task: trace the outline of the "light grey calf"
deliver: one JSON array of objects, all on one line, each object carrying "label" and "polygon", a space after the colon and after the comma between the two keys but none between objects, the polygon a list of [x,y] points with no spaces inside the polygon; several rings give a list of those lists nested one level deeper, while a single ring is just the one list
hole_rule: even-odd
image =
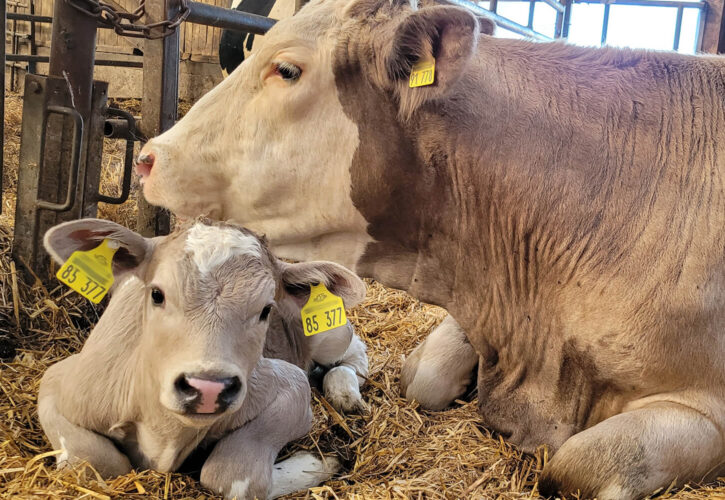
[{"label": "light grey calf", "polygon": [[[112,263],[118,286],[108,307],[80,352],[50,367],[40,383],[39,419],[54,448],[64,450],[58,457],[59,467],[87,459],[104,477],[125,474],[133,468],[150,468],[173,472],[198,446],[213,447],[201,470],[202,484],[231,498],[274,497],[319,484],[330,477],[339,467],[335,460],[320,461],[312,455],[298,454],[274,466],[275,459],[282,446],[308,432],[311,425],[310,388],[303,370],[283,360],[263,356],[272,310],[278,310],[275,321],[291,325],[308,297],[310,283],[323,282],[350,307],[363,299],[365,286],[355,274],[329,261],[290,265],[275,258],[260,239],[248,231],[228,224],[197,221],[168,236],[150,240],[109,221],[87,219],[58,225],[46,233],[45,246],[57,262],[64,262],[74,251],[95,248],[105,237],[119,246]],[[288,334],[286,342],[274,342],[266,348],[299,365],[318,358],[330,360],[343,358],[350,342],[331,342],[305,342]],[[296,353],[284,352],[284,346],[295,346]]]}]

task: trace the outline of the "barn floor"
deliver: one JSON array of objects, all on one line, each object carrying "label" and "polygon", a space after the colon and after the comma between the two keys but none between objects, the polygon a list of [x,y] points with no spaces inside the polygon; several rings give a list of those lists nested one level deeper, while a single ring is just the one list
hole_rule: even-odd
[{"label": "barn floor", "polygon": [[[543,450],[536,456],[525,456],[480,425],[476,413],[476,401],[458,401],[452,409],[430,413],[399,397],[398,380],[402,359],[443,318],[443,311],[414,300],[406,294],[369,281],[367,300],[348,314],[367,345],[370,358],[370,380],[362,393],[370,408],[365,414],[340,415],[317,392],[314,396],[315,425],[309,436],[287,447],[285,454],[300,448],[339,456],[347,467],[340,477],[312,491],[288,498],[460,498],[505,499],[536,498],[537,476],[547,458]],[[22,101],[15,95],[6,99],[5,159],[3,212],[0,216],[0,422],[0,498],[56,499],[79,498],[158,498],[191,499],[216,498],[192,476],[145,471],[103,481],[92,470],[54,471],[52,451],[40,428],[36,417],[36,399],[39,380],[48,366],[79,350],[101,311],[57,282],[47,289],[40,285],[26,286],[19,278],[10,257]],[[122,144],[108,141],[104,158],[104,188],[111,192],[122,163]],[[663,493],[659,498],[725,498],[725,483]],[[99,216],[133,227],[135,212],[133,200],[119,207],[102,206]]]}]

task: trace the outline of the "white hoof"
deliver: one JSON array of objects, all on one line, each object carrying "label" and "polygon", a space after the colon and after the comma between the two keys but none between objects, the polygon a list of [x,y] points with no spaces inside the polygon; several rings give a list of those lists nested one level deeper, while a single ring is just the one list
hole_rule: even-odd
[{"label": "white hoof", "polygon": [[354,370],[346,366],[337,366],[328,371],[325,375],[323,381],[323,390],[325,397],[332,405],[335,409],[347,412],[365,409],[365,404],[362,399],[359,389],[359,383],[358,378]]},{"label": "white hoof", "polygon": [[316,486],[328,480],[341,469],[341,463],[336,457],[324,457],[324,461],[311,453],[300,452],[283,461],[278,463],[273,466],[271,486],[268,495],[268,499],[272,499]]}]

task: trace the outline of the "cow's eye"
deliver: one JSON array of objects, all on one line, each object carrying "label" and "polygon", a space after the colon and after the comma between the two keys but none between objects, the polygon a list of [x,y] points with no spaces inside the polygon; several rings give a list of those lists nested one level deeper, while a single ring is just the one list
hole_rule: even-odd
[{"label": "cow's eye", "polygon": [[151,291],[151,297],[152,303],[156,306],[160,306],[164,304],[165,298],[164,294],[159,288],[155,287],[153,287]]},{"label": "cow's eye", "polygon": [[289,81],[294,81],[298,80],[301,75],[302,71],[299,67],[291,63],[284,61],[279,61],[273,63],[275,67],[275,72],[283,79]]},{"label": "cow's eye", "polygon": [[259,318],[260,321],[266,321],[271,311],[272,305],[270,304],[266,306],[265,306],[262,311]]}]

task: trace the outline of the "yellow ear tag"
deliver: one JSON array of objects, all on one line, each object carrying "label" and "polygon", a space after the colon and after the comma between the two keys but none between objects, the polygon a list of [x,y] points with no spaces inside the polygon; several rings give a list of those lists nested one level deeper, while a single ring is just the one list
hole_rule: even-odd
[{"label": "yellow ear tag", "polygon": [[312,285],[309,299],[301,311],[302,322],[305,335],[309,336],[317,334],[345,325],[347,322],[344,306],[342,298],[333,294],[321,283],[316,285]]},{"label": "yellow ear tag", "polygon": [[98,247],[87,251],[75,251],[57,272],[56,277],[75,291],[96,304],[100,302],[107,293],[114,281],[112,270],[112,259],[119,246],[116,241],[105,239]]},{"label": "yellow ear tag", "polygon": [[435,72],[435,58],[431,58],[426,60],[420,61],[413,65],[410,76],[409,87],[412,88],[430,85],[434,82]]}]

